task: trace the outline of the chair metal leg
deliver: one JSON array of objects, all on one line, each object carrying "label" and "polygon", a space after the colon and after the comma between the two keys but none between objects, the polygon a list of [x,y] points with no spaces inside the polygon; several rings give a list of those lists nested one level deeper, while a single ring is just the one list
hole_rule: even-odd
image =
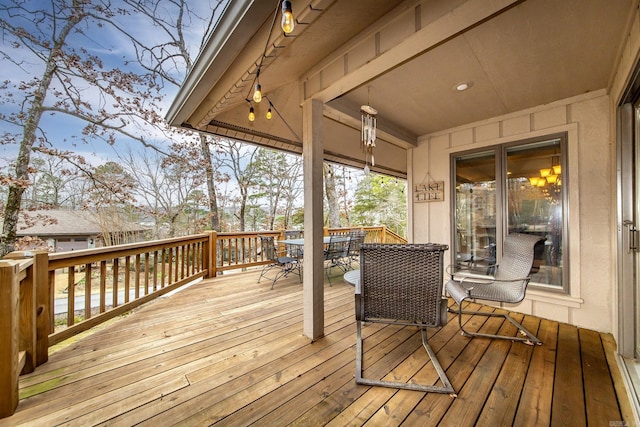
[{"label": "chair metal leg", "polygon": [[[463,310],[462,305],[465,299],[463,298],[458,304],[458,311],[449,308],[449,311],[458,314],[458,320],[460,329],[463,335],[469,337],[479,337],[503,339],[522,342],[528,345],[542,345],[542,341],[541,341],[521,324],[514,319],[507,313],[493,313]],[[519,334],[524,335],[521,337],[513,337],[501,335],[487,334],[465,331],[462,321],[462,314],[477,315],[488,317],[503,317],[514,325],[518,330]]]},{"label": "chair metal leg", "polygon": [[361,327],[362,321],[356,320],[357,331],[356,354],[356,383],[361,385],[378,386],[426,392],[445,393],[449,394],[453,397],[456,397],[455,391],[439,362],[436,356],[428,342],[426,328],[421,328],[422,342],[425,349],[430,358],[435,369],[443,385],[443,386],[428,385],[412,383],[407,383],[368,379],[363,377],[362,363],[363,355],[363,343]]}]

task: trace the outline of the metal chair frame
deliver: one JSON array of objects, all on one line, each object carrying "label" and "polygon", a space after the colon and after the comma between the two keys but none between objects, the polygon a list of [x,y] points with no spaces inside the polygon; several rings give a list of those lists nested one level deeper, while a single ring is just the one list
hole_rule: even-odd
[{"label": "metal chair frame", "polygon": [[285,244],[287,251],[287,255],[291,257],[296,258],[301,261],[303,257],[304,251],[302,246],[296,245],[287,245],[287,240],[294,239],[298,239],[303,238],[303,230],[284,230],[285,241],[283,243]]},{"label": "metal chair frame", "polygon": [[353,269],[353,263],[359,261],[360,255],[360,246],[364,243],[366,236],[366,231],[362,230],[351,230],[349,236],[350,238],[347,251],[347,256],[345,257],[343,262],[345,267],[345,271]]},{"label": "metal chair frame", "polygon": [[[445,372],[428,342],[427,327],[439,327],[445,324],[447,319],[447,301],[442,295],[443,270],[442,266],[443,252],[449,248],[445,245],[429,244],[362,244],[360,251],[360,271],[361,277],[355,291],[356,325],[356,376],[355,380],[357,384],[386,387],[426,392],[447,393],[455,397],[455,391]],[[422,343],[443,385],[437,385],[399,382],[365,378],[363,372],[364,340],[362,334],[362,322],[373,322],[389,324],[417,326],[421,331]]]},{"label": "metal chair frame", "polygon": [[301,264],[298,258],[287,256],[278,256],[278,255],[275,245],[274,237],[272,236],[259,235],[262,250],[271,263],[264,266],[258,280],[258,284],[262,278],[266,276],[267,272],[273,269],[279,269],[272,281],[271,288],[272,290],[277,280],[287,276],[291,273],[297,274],[302,282]]},{"label": "metal chair frame", "polygon": [[[458,314],[459,327],[464,336],[494,338],[523,342],[530,345],[541,345],[542,343],[537,337],[507,313],[494,313],[466,310],[462,310],[462,305],[465,300],[482,300],[503,303],[519,303],[524,299],[534,260],[534,252],[536,244],[544,241],[543,237],[527,234],[511,234],[506,237],[504,244],[504,254],[500,265],[495,266],[495,276],[486,278],[466,277],[456,277],[454,272],[445,286],[446,293],[456,302],[458,309],[448,308],[452,312]],[[518,328],[521,337],[479,333],[465,331],[462,320],[462,314],[479,315],[490,317],[503,317]]]},{"label": "metal chair frame", "polygon": [[325,270],[330,286],[332,286],[330,276],[332,268],[336,267],[340,268],[344,271],[346,271],[344,260],[348,252],[348,240],[343,239],[347,236],[337,235],[331,235],[326,248],[324,252]]}]

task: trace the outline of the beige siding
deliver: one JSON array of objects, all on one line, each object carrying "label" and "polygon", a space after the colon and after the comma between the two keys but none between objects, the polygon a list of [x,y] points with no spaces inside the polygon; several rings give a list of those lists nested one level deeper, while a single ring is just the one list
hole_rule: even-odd
[{"label": "beige siding", "polygon": [[568,136],[569,189],[570,296],[531,289],[526,301],[509,309],[607,332],[613,331],[614,262],[612,254],[615,243],[615,212],[611,208],[611,194],[615,194],[615,182],[611,175],[616,161],[610,146],[614,142],[610,130],[610,101],[605,89],[550,104],[422,137],[419,145],[411,154],[410,182],[416,184],[424,181],[426,176],[436,181],[444,180],[446,184],[445,202],[427,203],[415,203],[410,208],[413,219],[412,230],[413,242],[430,241],[451,244],[450,220],[451,216],[450,172],[450,154],[456,152],[567,131]]}]

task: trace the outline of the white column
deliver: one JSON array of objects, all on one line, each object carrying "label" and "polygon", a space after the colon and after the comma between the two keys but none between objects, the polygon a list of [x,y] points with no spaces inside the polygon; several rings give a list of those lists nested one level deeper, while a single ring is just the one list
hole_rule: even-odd
[{"label": "white column", "polygon": [[308,100],[303,103],[303,164],[304,186],[304,252],[303,299],[304,321],[304,334],[312,340],[316,340],[324,335],[324,286],[323,233],[323,130],[322,126],[323,116],[323,102],[316,100]]}]

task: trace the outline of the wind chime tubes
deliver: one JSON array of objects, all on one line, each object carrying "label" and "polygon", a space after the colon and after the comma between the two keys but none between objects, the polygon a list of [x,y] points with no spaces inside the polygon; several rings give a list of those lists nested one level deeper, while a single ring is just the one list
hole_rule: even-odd
[{"label": "wind chime tubes", "polygon": [[375,160],[373,150],[375,146],[377,121],[376,116],[379,113],[375,109],[368,105],[363,105],[361,108],[361,122],[362,126],[361,137],[362,147],[365,154],[365,174],[369,174],[369,158],[372,166],[375,166]]}]

